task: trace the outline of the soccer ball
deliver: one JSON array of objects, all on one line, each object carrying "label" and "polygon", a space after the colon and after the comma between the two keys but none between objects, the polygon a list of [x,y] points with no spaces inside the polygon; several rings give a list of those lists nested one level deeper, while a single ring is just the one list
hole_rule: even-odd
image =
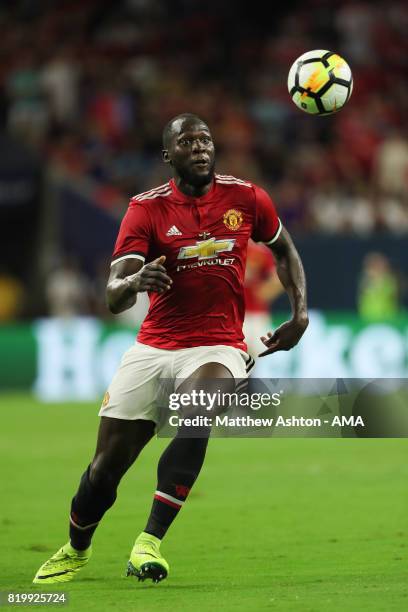
[{"label": "soccer ball", "polygon": [[325,50],[315,50],[304,53],[293,63],[288,76],[288,89],[294,103],[302,110],[310,114],[325,115],[336,112],[342,108],[351,96],[353,85],[353,80],[350,68],[344,59],[335,53]]}]

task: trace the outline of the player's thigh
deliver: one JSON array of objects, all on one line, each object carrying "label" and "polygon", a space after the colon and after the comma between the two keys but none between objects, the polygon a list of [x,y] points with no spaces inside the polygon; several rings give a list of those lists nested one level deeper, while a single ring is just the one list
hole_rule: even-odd
[{"label": "player's thigh", "polygon": [[[254,362],[245,352],[234,347],[223,345],[201,346],[179,351],[176,357],[176,381],[175,386],[178,393],[202,392],[213,398],[221,397],[222,401],[215,399],[210,410],[207,404],[202,415],[218,414],[228,408],[233,398],[229,401],[228,397],[239,389],[242,384],[246,384],[250,362]],[[197,411],[192,410],[193,402],[188,407],[189,413]],[[203,406],[195,407],[199,410],[203,410]]]},{"label": "player's thigh", "polygon": [[191,398],[190,403],[185,402],[181,413],[183,417],[193,418],[196,416],[212,416],[221,412],[227,407],[216,399],[209,400],[209,398],[225,398],[229,394],[233,394],[236,387],[236,382],[232,373],[226,366],[219,362],[207,362],[194,370],[177,388],[178,394],[185,394]]},{"label": "player's thigh", "polygon": [[[233,378],[237,383],[243,379],[248,378],[248,371],[253,361],[247,353],[234,347],[222,345],[217,345],[213,346],[203,346],[180,350],[176,352],[175,365],[176,389],[185,380],[190,378],[225,379]],[[201,369],[204,366],[209,366],[209,368]]]},{"label": "player's thigh", "polygon": [[177,393],[188,393],[195,389],[195,390],[206,389],[208,390],[223,387],[230,389],[233,389],[235,385],[234,377],[228,368],[219,362],[208,362],[196,368],[185,380],[184,378],[177,387]]},{"label": "player's thigh", "polygon": [[137,420],[157,421],[157,399],[160,388],[160,376],[165,368],[168,357],[165,352],[136,342],[124,355],[120,364],[105,394],[100,411],[98,416],[130,421]]},{"label": "player's thigh", "polygon": [[153,436],[157,419],[157,399],[160,377],[163,367],[164,352],[145,345],[135,343],[124,355],[119,367],[114,376],[105,395],[99,414],[101,418],[96,451],[91,467],[91,475],[96,478],[118,480],[133,462],[149,439]]}]

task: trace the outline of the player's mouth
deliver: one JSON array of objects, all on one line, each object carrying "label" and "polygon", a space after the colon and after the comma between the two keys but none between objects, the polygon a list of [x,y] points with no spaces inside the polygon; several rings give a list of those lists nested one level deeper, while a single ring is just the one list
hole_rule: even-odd
[{"label": "player's mouth", "polygon": [[192,161],[192,163],[195,167],[200,168],[205,168],[209,166],[209,160],[206,158],[199,158],[197,159]]}]

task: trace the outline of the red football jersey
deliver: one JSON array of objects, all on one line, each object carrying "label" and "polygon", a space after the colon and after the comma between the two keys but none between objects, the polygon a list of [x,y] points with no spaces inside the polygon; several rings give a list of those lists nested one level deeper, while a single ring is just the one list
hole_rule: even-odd
[{"label": "red football jersey", "polygon": [[269,244],[278,238],[282,226],[271,199],[263,189],[244,180],[216,174],[209,192],[201,197],[187,196],[178,189],[173,179],[161,186],[133,197],[122,222],[113,255],[112,265],[125,258],[135,257],[148,262],[162,255],[166,256],[165,267],[173,282],[171,289],[161,294],[149,292],[150,308],[138,334],[138,342],[162,349],[179,349],[198,346],[227,345],[246,350],[242,330],[245,309],[244,296],[244,280],[248,239]]}]

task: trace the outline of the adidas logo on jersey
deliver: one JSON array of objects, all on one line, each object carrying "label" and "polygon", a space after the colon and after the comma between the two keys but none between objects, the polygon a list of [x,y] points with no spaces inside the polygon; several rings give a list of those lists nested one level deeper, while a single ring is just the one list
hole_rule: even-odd
[{"label": "adidas logo on jersey", "polygon": [[166,236],[181,236],[182,234],[178,228],[174,225],[171,227],[170,227],[166,234]]}]

